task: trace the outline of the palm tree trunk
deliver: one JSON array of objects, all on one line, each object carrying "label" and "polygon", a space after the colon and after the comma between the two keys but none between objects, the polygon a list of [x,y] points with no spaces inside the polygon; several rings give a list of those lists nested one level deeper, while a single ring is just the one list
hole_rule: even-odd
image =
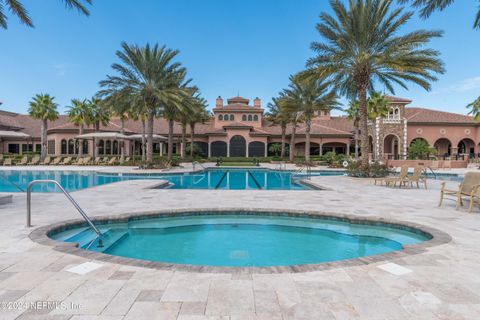
[{"label": "palm tree trunk", "polygon": [[359,98],[359,116],[361,145],[361,161],[363,166],[368,166],[369,156],[368,130],[368,119],[366,97],[366,89],[368,85],[364,84],[360,84],[358,92]]},{"label": "palm tree trunk", "polygon": [[[97,138],[94,138],[94,151],[93,153],[95,161],[98,158],[99,154],[99,140],[98,142]],[[94,125],[94,131],[97,132],[99,131],[99,127],[100,127],[98,120]]]},{"label": "palm tree trunk", "polygon": [[154,113],[153,111],[149,111],[148,113],[147,126],[147,162],[152,162],[153,160],[153,133],[154,117]]},{"label": "palm tree trunk", "polygon": [[173,133],[174,121],[173,119],[169,119],[168,122],[168,145],[167,160],[171,160],[172,159],[173,149]]},{"label": "palm tree trunk", "polygon": [[[83,153],[83,139],[79,139],[78,143],[79,143],[78,153],[77,158],[78,158],[82,157]],[[84,131],[84,127],[82,123],[80,126],[79,124],[79,135],[82,135]]]},{"label": "palm tree trunk", "polygon": [[355,158],[358,159],[359,153],[358,155],[358,150],[359,144],[358,143],[359,135],[358,137],[359,131],[358,126],[356,126],[355,129],[355,133],[354,137],[355,141]]},{"label": "palm tree trunk", "polygon": [[[120,163],[122,163],[124,162],[125,152],[125,140],[122,139],[120,143],[122,143],[121,144],[120,151],[121,149]],[[121,119],[121,128],[120,133],[123,134],[124,134],[125,130],[124,131],[125,125],[125,120],[122,115]]]},{"label": "palm tree trunk", "polygon": [[192,159],[193,162],[193,157],[194,141],[194,137],[195,125],[193,122],[190,126],[191,131],[191,135],[190,139],[191,141],[190,156]]},{"label": "palm tree trunk", "polygon": [[187,130],[186,124],[182,124],[182,129],[181,146],[182,144],[181,151],[181,158],[184,159],[186,154],[186,128]]},{"label": "palm tree trunk", "polygon": [[292,123],[292,130],[290,142],[290,153],[289,158],[290,162],[293,162],[294,158],[295,141],[296,129],[296,122]]},{"label": "palm tree trunk", "polygon": [[310,137],[311,123],[311,119],[306,119],[305,124],[306,124],[305,137],[306,135],[305,150],[305,161],[306,163],[310,163]]},{"label": "palm tree trunk", "polygon": [[47,155],[47,134],[48,120],[44,119],[42,120],[41,133],[41,162],[42,160],[43,162]]},{"label": "palm tree trunk", "polygon": [[145,150],[146,140],[146,125],[145,120],[142,116],[141,124],[142,122],[142,135],[141,146],[141,150],[142,162],[145,162],[146,154]]},{"label": "palm tree trunk", "polygon": [[282,160],[285,156],[285,149],[286,131],[286,125],[282,124],[281,129],[281,158]]}]

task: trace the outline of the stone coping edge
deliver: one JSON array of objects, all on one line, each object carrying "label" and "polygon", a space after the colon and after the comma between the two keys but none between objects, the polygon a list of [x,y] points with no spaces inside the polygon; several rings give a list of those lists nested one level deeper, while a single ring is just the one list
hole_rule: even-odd
[{"label": "stone coping edge", "polygon": [[450,235],[440,230],[427,226],[410,222],[400,221],[378,217],[360,217],[339,213],[316,211],[272,209],[236,208],[230,208],[218,209],[207,208],[203,209],[179,209],[125,214],[96,217],[92,217],[92,221],[106,224],[111,223],[127,222],[133,220],[165,216],[194,215],[202,215],[206,214],[213,215],[230,214],[234,213],[246,215],[263,215],[301,217],[315,217],[343,221],[355,224],[370,224],[385,225],[396,228],[405,229],[425,235],[431,239],[412,245],[404,245],[404,249],[371,256],[314,264],[310,264],[266,267],[225,267],[192,265],[156,262],[110,255],[78,248],[78,244],[71,242],[61,242],[48,238],[50,234],[73,227],[86,225],[85,221],[78,219],[73,219],[54,224],[38,227],[29,234],[31,240],[40,244],[53,247],[56,251],[105,262],[163,270],[209,273],[246,273],[250,274],[257,273],[295,273],[316,271],[366,265],[383,261],[398,259],[408,256],[426,252],[427,248],[448,243],[452,240]]}]

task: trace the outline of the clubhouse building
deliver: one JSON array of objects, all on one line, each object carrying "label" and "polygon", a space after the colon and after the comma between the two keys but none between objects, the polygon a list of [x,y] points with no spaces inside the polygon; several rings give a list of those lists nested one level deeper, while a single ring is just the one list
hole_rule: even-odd
[{"label": "clubhouse building", "polygon": [[[410,106],[411,100],[388,96],[390,111],[388,115],[369,124],[369,136],[372,153],[370,157],[376,159],[405,159],[409,145],[416,139],[422,139],[436,149],[440,158],[472,158],[478,156],[480,140],[480,125],[470,116]],[[249,100],[238,96],[225,100],[218,96],[212,112],[212,117],[208,122],[197,124],[195,128],[194,142],[199,145],[204,157],[262,157],[270,155],[269,145],[281,142],[281,128],[268,122],[265,118],[260,99],[255,98],[251,104]],[[341,154],[352,154],[355,150],[355,129],[351,120],[344,116],[333,116],[328,112],[319,112],[312,122],[310,155],[319,155],[332,151]],[[20,154],[30,151],[40,151],[41,122],[26,115],[0,110],[0,153]],[[78,140],[78,127],[70,123],[67,115],[60,115],[57,120],[48,123],[48,154],[54,156],[75,156],[78,152],[79,143],[83,143],[84,154],[93,155],[94,147],[93,140]],[[98,154],[102,156],[119,155],[122,141],[114,138],[97,139]],[[299,124],[296,132],[295,153],[300,156],[305,154],[305,124]],[[125,135],[141,134],[142,126],[139,121],[127,120],[125,124]],[[140,154],[141,144],[138,140],[127,139],[125,143],[126,155]],[[99,127],[101,132],[121,132],[121,120],[112,118],[107,125]],[[154,125],[154,133],[165,137],[168,132],[168,123],[163,119],[156,119]],[[180,142],[181,126],[175,123],[174,132],[174,152],[179,154],[182,147]],[[153,151],[162,154],[165,149],[166,140],[157,140]],[[91,133],[95,130],[92,126],[84,128],[84,133]],[[289,141],[291,130],[290,125],[287,129],[287,147]],[[187,132],[189,144],[190,133],[188,128]]]}]

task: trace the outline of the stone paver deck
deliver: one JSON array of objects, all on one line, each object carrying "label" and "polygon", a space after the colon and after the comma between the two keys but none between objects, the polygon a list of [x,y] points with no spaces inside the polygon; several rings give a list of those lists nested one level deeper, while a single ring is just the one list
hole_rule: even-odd
[{"label": "stone paver deck", "polygon": [[[25,227],[25,194],[14,194],[13,203],[0,207],[0,302],[56,301],[64,303],[54,310],[25,308],[25,303],[9,309],[10,304],[1,304],[0,319],[135,319],[178,319],[182,320],[229,319],[478,319],[480,314],[480,215],[477,208],[474,214],[468,214],[465,209],[456,212],[453,202],[446,202],[443,208],[437,208],[439,182],[432,182],[428,190],[401,190],[375,186],[370,181],[336,177],[313,177],[312,181],[332,190],[326,191],[173,190],[145,189],[154,182],[145,180],[126,181],[78,191],[71,193],[89,215],[98,216],[172,209],[211,208],[245,208],[325,211],[362,217],[381,217],[431,226],[452,235],[452,242],[428,248],[426,252],[390,261],[410,269],[412,273],[396,276],[377,267],[385,262],[311,272],[271,274],[226,273],[201,273],[152,269],[98,261],[102,267],[84,275],[71,273],[65,270],[91,260],[60,252],[30,240],[29,235],[32,230]],[[62,194],[34,194],[32,220],[35,228],[69,219],[77,219],[78,215]]]}]

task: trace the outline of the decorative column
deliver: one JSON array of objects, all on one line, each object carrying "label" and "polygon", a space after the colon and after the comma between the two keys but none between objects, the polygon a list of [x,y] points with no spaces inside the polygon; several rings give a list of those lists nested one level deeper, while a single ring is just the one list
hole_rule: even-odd
[{"label": "decorative column", "polygon": [[346,155],[349,156],[350,154],[350,142],[347,143]]},{"label": "decorative column", "polygon": [[268,155],[268,142],[265,142],[265,146],[264,157],[267,157]]},{"label": "decorative column", "polygon": [[211,155],[211,143],[212,142],[208,141],[208,156],[210,159]]},{"label": "decorative column", "polygon": [[321,142],[319,145],[319,156],[322,156],[323,154],[323,145]]},{"label": "decorative column", "polygon": [[227,142],[227,157],[230,157],[230,142]]},{"label": "decorative column", "polygon": [[249,155],[249,144],[246,140],[246,156],[248,159]]},{"label": "decorative column", "polygon": [[160,156],[163,156],[163,148],[164,142],[160,142],[159,145],[160,152]]},{"label": "decorative column", "polygon": [[407,138],[407,120],[408,119],[404,118],[404,135],[403,140],[404,138],[403,145],[403,150],[402,154],[403,156],[403,160],[407,159],[407,146],[408,148],[407,141],[408,141]]}]

